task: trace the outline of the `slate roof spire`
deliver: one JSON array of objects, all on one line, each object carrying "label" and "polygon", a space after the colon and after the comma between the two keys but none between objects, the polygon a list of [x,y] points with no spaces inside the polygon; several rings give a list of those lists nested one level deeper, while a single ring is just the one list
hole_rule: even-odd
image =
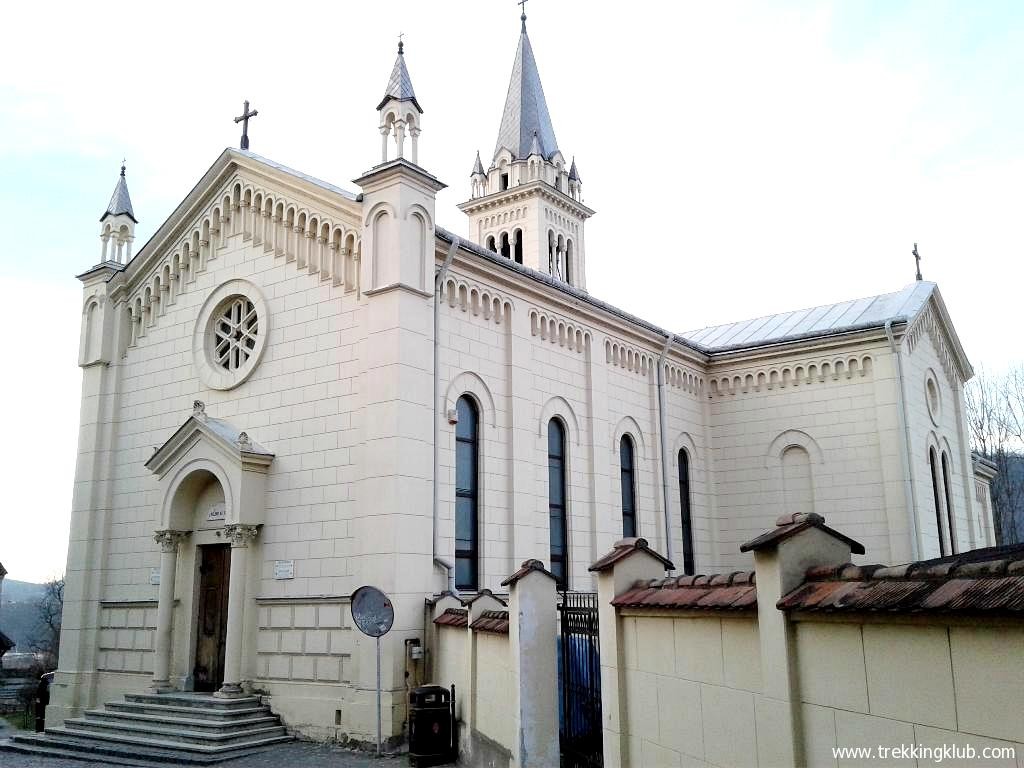
[{"label": "slate roof spire", "polygon": [[400,40],[398,46],[398,54],[386,88],[385,95],[377,107],[378,111],[386,104],[389,99],[394,99],[398,101],[410,101],[422,115],[423,111],[417,100],[409,73],[404,60],[404,43]]},{"label": "slate roof spire", "polygon": [[504,147],[512,153],[515,159],[524,159],[529,156],[533,138],[536,133],[542,155],[549,160],[558,151],[558,147],[533,51],[526,30],[525,11],[521,17],[522,28],[511,77],[494,156]]},{"label": "slate roof spire", "polygon": [[476,158],[471,176],[481,175],[482,176],[486,175],[484,169],[482,165],[479,149],[476,154]]},{"label": "slate roof spire", "polygon": [[113,216],[124,214],[128,216],[133,222],[138,223],[135,217],[132,206],[126,182],[125,173],[126,169],[124,164],[122,164],[118,181],[106,210],[100,220],[102,222],[109,216]]}]

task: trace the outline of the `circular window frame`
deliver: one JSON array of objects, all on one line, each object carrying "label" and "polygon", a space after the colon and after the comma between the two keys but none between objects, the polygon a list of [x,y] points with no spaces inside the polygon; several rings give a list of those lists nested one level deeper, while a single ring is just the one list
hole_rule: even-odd
[{"label": "circular window frame", "polygon": [[[198,376],[205,385],[215,390],[228,390],[237,387],[249,378],[261,360],[269,333],[269,312],[265,298],[256,286],[247,280],[234,279],[221,284],[208,297],[202,306],[194,328],[193,337],[193,357]],[[229,370],[216,361],[213,356],[214,338],[214,327],[229,302],[241,297],[253,304],[257,317],[257,330],[255,344],[247,360],[235,370]]]},{"label": "circular window frame", "polygon": [[[925,401],[929,416],[934,426],[939,427],[942,411],[942,391],[937,377],[935,373],[932,369],[928,369],[925,376],[924,389],[924,393]],[[931,394],[931,388],[934,388],[934,404]]]}]

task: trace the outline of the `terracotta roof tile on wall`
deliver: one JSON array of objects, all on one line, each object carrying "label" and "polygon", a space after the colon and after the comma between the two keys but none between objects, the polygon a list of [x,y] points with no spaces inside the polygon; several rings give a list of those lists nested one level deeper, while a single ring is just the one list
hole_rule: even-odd
[{"label": "terracotta roof tile on wall", "polygon": [[509,631],[508,611],[483,611],[480,615],[473,623],[470,627],[475,631],[499,634],[507,634]]},{"label": "terracotta roof tile on wall", "polygon": [[654,550],[650,549],[648,541],[644,538],[628,537],[617,541],[612,550],[593,563],[588,570],[592,572],[601,572],[607,570],[620,561],[639,551],[645,552],[659,561],[669,570],[674,568],[672,562]]},{"label": "terracotta roof tile on wall", "polygon": [[825,567],[809,569],[805,583],[782,598],[777,605],[782,610],[813,612],[864,612],[1024,616],[1024,546],[987,548],[949,557],[890,567],[877,565]]},{"label": "terracotta roof tile on wall", "polygon": [[465,628],[468,624],[468,613],[466,609],[449,608],[433,620],[434,624],[440,626],[458,627]]},{"label": "terracotta roof tile on wall", "polygon": [[754,572],[739,571],[733,573],[708,576],[686,576],[637,582],[631,589],[615,598],[612,602],[615,607],[635,609],[734,611],[751,611],[757,608]]}]

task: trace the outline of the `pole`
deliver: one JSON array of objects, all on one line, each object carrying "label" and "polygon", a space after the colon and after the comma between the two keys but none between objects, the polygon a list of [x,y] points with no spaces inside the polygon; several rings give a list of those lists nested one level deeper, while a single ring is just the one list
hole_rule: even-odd
[{"label": "pole", "polygon": [[382,751],[382,717],[381,694],[381,660],[380,635],[376,639],[376,669],[377,701],[377,755],[380,756]]}]

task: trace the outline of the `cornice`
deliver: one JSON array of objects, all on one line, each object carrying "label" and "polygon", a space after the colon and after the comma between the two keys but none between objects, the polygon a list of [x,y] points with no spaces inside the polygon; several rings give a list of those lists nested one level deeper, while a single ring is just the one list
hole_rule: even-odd
[{"label": "cornice", "polygon": [[526,198],[540,197],[584,219],[594,215],[595,211],[589,207],[561,192],[542,180],[534,180],[517,186],[458,204],[458,208],[465,213],[472,214],[492,208],[496,208]]}]

